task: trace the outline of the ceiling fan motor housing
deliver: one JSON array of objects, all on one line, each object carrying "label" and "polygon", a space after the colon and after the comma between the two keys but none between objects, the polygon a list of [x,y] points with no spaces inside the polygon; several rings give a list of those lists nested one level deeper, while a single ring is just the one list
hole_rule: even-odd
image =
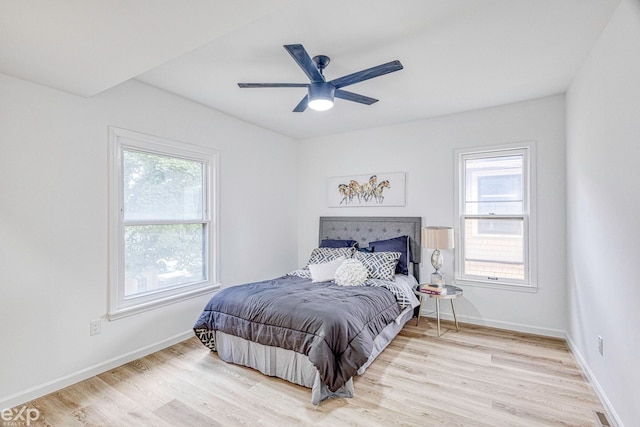
[{"label": "ceiling fan motor housing", "polygon": [[325,99],[333,101],[335,92],[335,88],[332,84],[325,82],[318,82],[316,83],[310,83],[308,90],[309,95],[309,99]]}]

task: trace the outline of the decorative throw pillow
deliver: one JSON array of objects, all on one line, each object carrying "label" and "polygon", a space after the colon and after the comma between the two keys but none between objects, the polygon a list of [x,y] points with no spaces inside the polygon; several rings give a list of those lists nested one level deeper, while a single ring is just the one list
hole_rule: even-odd
[{"label": "decorative throw pillow", "polygon": [[347,258],[343,256],[336,259],[332,261],[326,263],[316,264],[309,264],[309,270],[311,274],[312,282],[313,283],[330,281],[334,279],[335,274],[337,270]]},{"label": "decorative throw pillow", "polygon": [[410,249],[409,242],[409,236],[403,236],[369,243],[369,246],[374,249],[374,252],[400,252],[401,254],[400,258],[396,267],[396,272],[405,275],[409,274]]},{"label": "decorative throw pillow", "polygon": [[359,261],[355,259],[345,259],[335,272],[335,283],[341,286],[360,286],[368,279],[369,273],[368,269]]},{"label": "decorative throw pillow", "polygon": [[307,266],[310,264],[320,264],[332,261],[338,258],[342,257],[351,258],[356,248],[350,247],[344,247],[342,248],[315,248],[312,252],[309,260]]},{"label": "decorative throw pillow", "polygon": [[330,239],[325,239],[320,242],[320,247],[338,248],[345,247],[356,247],[357,249],[357,244],[356,240],[350,240]]},{"label": "decorative throw pillow", "polygon": [[385,280],[393,280],[397,263],[400,257],[400,252],[376,252],[372,253],[356,252],[354,258],[362,263],[366,267],[369,272],[369,276],[373,278]]}]

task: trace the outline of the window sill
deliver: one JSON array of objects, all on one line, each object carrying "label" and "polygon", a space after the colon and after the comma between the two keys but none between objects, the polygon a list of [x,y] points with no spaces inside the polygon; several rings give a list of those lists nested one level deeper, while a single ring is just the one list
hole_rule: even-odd
[{"label": "window sill", "polygon": [[487,282],[478,280],[455,278],[454,281],[456,285],[468,286],[484,288],[504,290],[520,292],[532,293],[536,293],[538,289],[536,285],[530,285],[509,283],[503,282],[504,283]]},{"label": "window sill", "polygon": [[214,284],[212,285],[196,289],[191,291],[156,299],[152,301],[145,302],[135,305],[128,306],[123,308],[115,309],[107,313],[107,317],[111,321],[138,314],[147,311],[193,298],[219,290],[222,286],[219,284]]}]

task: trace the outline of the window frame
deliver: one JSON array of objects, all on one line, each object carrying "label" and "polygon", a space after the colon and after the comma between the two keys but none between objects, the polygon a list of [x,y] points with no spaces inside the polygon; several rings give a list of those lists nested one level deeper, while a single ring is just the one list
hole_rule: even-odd
[{"label": "window frame", "polygon": [[[454,225],[456,239],[454,275],[456,284],[467,285],[499,289],[517,290],[527,292],[537,292],[537,229],[536,206],[536,144],[534,140],[514,143],[454,150],[455,172],[454,186],[455,214]],[[464,244],[465,219],[514,219],[522,219],[523,229],[523,257],[525,276],[523,280],[503,278],[491,278],[474,275],[464,274],[465,249]],[[523,214],[501,214],[497,215],[479,214],[469,214],[465,213],[466,175],[465,161],[469,159],[504,157],[523,154],[522,186],[523,190]]]},{"label": "window frame", "polygon": [[[220,288],[218,273],[218,214],[217,210],[219,155],[216,150],[109,126],[109,277],[108,282],[109,292],[107,318],[114,320],[202,295]],[[127,298],[125,298],[124,237],[124,212],[123,153],[127,150],[196,161],[203,163],[203,203],[204,217],[201,223],[206,224],[204,266],[207,273],[205,280],[191,284],[178,286]],[[154,224],[153,219],[142,223]],[[132,224],[141,222],[132,219]],[[160,221],[167,224],[174,221]]]}]

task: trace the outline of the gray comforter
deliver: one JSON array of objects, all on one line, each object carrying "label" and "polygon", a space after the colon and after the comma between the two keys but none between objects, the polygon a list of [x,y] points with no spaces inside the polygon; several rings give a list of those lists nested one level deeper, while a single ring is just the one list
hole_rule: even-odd
[{"label": "gray comforter", "polygon": [[265,345],[280,347],[306,355],[317,369],[323,382],[333,391],[339,389],[367,360],[373,348],[373,341],[386,325],[394,321],[400,313],[398,303],[391,292],[384,288],[363,286],[355,287],[344,287],[331,283],[313,283],[308,279],[291,276],[285,276],[277,279],[225,288],[212,297],[194,326],[197,335],[203,340],[202,330],[219,331]]}]

